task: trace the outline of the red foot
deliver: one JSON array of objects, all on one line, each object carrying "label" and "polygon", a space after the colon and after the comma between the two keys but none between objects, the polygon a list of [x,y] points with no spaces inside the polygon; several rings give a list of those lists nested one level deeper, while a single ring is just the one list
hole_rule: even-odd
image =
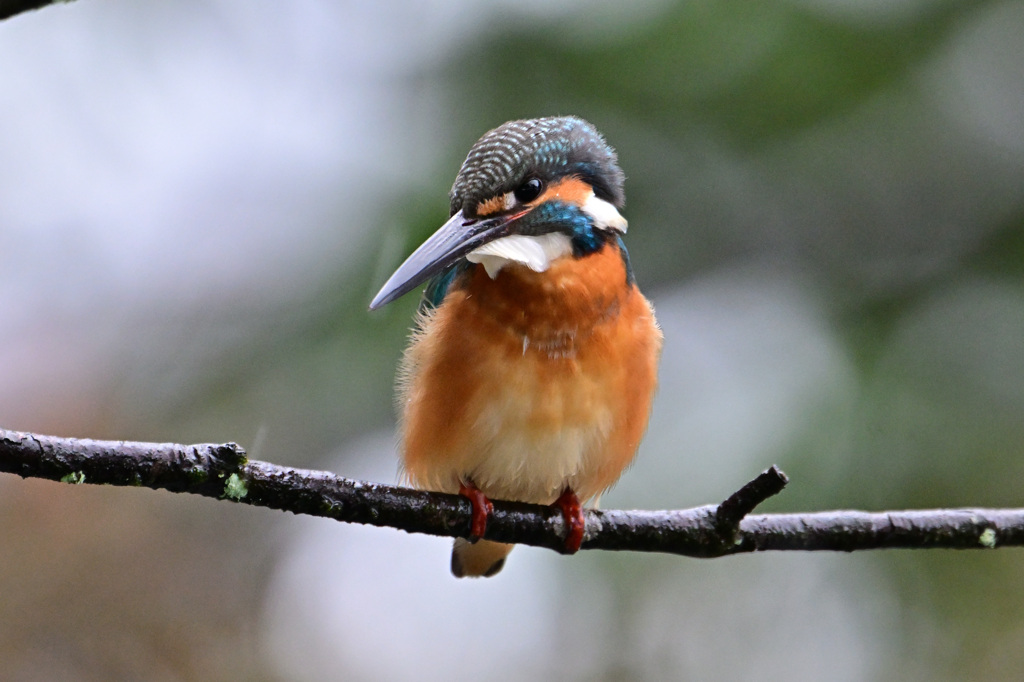
[{"label": "red foot", "polygon": [[575,554],[580,548],[583,538],[585,523],[582,507],[576,495],[570,488],[566,488],[559,498],[553,504],[561,510],[568,529],[565,541],[565,554]]},{"label": "red foot", "polygon": [[460,482],[459,494],[469,499],[472,505],[472,516],[469,542],[475,542],[482,538],[485,532],[489,516],[493,513],[493,504],[473,483]]}]

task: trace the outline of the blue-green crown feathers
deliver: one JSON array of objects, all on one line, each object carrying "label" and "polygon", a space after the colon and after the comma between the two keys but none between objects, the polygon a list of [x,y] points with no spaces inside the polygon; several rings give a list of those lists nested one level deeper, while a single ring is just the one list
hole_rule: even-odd
[{"label": "blue-green crown feathers", "polygon": [[568,116],[510,121],[484,134],[471,149],[461,168],[450,193],[451,214],[475,206],[481,201],[515,190],[530,175],[546,180],[569,175],[578,176],[592,186],[596,196],[620,208],[624,205],[623,174],[618,165],[615,151],[608,145],[594,126],[580,118]]}]

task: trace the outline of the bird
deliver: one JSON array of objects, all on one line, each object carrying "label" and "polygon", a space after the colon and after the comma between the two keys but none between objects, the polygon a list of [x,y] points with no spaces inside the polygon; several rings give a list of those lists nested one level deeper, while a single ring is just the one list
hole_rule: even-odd
[{"label": "bird", "polygon": [[495,499],[550,505],[560,509],[566,525],[565,554],[579,550],[586,530],[583,505],[597,500],[632,463],[648,423],[663,338],[651,304],[639,291],[625,246],[624,177],[616,153],[592,124],[573,115],[509,121],[485,133],[470,149],[450,190],[450,218],[401,264],[369,305],[373,311],[427,282],[398,374],[396,395],[404,477],[417,489],[462,495],[472,502],[470,536],[454,540],[450,568],[455,577],[488,577],[500,572],[513,545],[482,539]]}]

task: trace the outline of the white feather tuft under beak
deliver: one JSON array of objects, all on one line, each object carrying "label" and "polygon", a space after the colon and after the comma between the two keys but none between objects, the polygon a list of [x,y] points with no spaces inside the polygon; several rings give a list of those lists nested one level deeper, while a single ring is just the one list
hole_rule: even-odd
[{"label": "white feather tuft under beak", "polygon": [[510,235],[485,244],[466,255],[468,261],[483,265],[489,276],[494,279],[503,266],[511,262],[520,263],[537,272],[543,272],[547,270],[551,262],[572,252],[572,244],[569,236],[561,233],[550,233],[536,236],[518,235]]}]

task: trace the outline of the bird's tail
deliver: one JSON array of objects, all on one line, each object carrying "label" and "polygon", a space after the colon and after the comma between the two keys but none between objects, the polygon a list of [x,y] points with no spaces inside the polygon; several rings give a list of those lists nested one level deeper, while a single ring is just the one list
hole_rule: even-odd
[{"label": "bird's tail", "polygon": [[507,556],[512,549],[514,545],[484,540],[480,540],[474,543],[462,538],[456,538],[453,547],[451,561],[451,571],[455,577],[490,577],[498,573],[503,567]]}]

